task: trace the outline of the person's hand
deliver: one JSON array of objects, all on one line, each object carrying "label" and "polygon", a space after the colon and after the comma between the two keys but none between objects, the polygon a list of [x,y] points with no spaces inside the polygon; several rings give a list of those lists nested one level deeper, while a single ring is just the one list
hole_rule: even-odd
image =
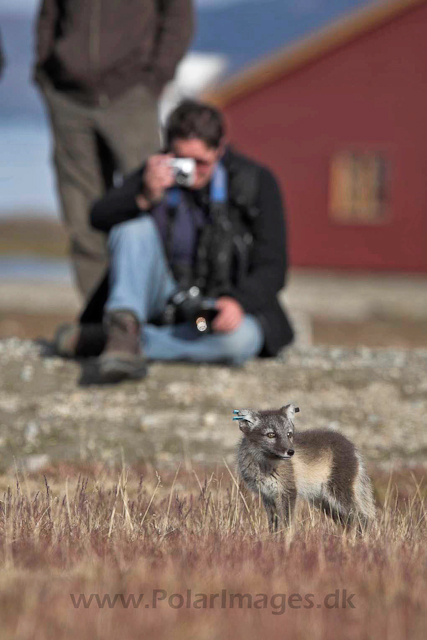
[{"label": "person's hand", "polygon": [[165,190],[173,186],[175,182],[175,178],[172,168],[168,165],[168,160],[173,157],[171,154],[152,155],[147,161],[142,181],[142,193],[137,198],[137,202],[141,209],[161,201],[164,196]]},{"label": "person's hand", "polygon": [[212,324],[214,331],[223,332],[227,333],[233,331],[238,328],[242,321],[244,316],[244,311],[240,304],[234,299],[230,297],[224,296],[219,298],[216,303],[216,306],[219,312],[213,321]]}]

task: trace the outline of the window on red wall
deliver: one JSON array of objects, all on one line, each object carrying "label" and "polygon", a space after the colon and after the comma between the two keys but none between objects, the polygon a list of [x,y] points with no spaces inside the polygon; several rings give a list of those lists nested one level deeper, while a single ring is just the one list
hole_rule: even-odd
[{"label": "window on red wall", "polygon": [[336,153],[332,158],[330,165],[329,190],[329,215],[332,220],[341,224],[371,224],[387,222],[388,204],[388,198],[386,178],[386,161],[382,154],[371,152],[355,152],[344,151]]}]

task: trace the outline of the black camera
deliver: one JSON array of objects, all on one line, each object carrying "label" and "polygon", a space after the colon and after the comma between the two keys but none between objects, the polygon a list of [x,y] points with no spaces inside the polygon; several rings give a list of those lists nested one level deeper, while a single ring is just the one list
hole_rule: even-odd
[{"label": "black camera", "polygon": [[166,307],[163,319],[163,324],[175,324],[187,322],[191,322],[200,333],[212,333],[212,322],[218,313],[215,299],[203,297],[198,286],[194,286],[188,289],[182,289],[173,295]]}]

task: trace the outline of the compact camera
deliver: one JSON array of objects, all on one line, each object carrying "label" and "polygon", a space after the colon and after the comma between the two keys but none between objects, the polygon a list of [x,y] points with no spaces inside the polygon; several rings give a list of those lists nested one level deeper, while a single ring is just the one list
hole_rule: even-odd
[{"label": "compact camera", "polygon": [[194,183],[195,179],[196,163],[193,158],[171,158],[169,162],[174,174],[176,183],[181,186],[187,187],[191,187]]},{"label": "compact camera", "polygon": [[184,289],[177,292],[171,299],[167,306],[163,321],[167,324],[176,324],[186,322],[191,322],[200,333],[212,333],[212,322],[218,313],[215,300],[210,298],[203,297],[198,287],[194,286],[187,290]]}]

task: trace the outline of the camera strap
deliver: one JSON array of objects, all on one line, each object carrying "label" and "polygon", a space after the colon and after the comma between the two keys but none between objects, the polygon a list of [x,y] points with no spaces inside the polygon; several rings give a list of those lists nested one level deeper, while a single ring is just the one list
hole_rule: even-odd
[{"label": "camera strap", "polygon": [[211,181],[211,190],[209,206],[210,222],[201,232],[197,249],[197,258],[195,266],[195,280],[198,287],[207,295],[214,297],[222,290],[227,289],[231,275],[231,267],[233,251],[233,226],[229,216],[228,203],[228,174],[223,164],[219,163]]},{"label": "camera strap", "polygon": [[227,200],[227,173],[225,168],[221,162],[219,162],[213,175],[211,183],[211,191],[210,189],[211,202],[225,204]]},{"label": "camera strap", "polygon": [[[164,242],[166,255],[175,277],[179,283],[186,287],[192,283],[204,289],[208,280],[210,269],[210,247],[213,236],[213,227],[217,224],[218,214],[218,209],[225,210],[228,194],[227,183],[228,179],[227,171],[220,161],[216,167],[211,180],[209,195],[209,223],[200,228],[200,222],[205,214],[201,214],[202,206],[195,201],[179,186],[171,187],[166,194],[166,202],[167,222],[165,231]],[[193,274],[189,265],[174,264],[173,256],[176,237],[176,226],[182,218],[182,212],[177,216],[179,208],[187,209],[187,215],[191,217],[194,234],[194,239],[197,243],[196,247],[196,261]]]}]

